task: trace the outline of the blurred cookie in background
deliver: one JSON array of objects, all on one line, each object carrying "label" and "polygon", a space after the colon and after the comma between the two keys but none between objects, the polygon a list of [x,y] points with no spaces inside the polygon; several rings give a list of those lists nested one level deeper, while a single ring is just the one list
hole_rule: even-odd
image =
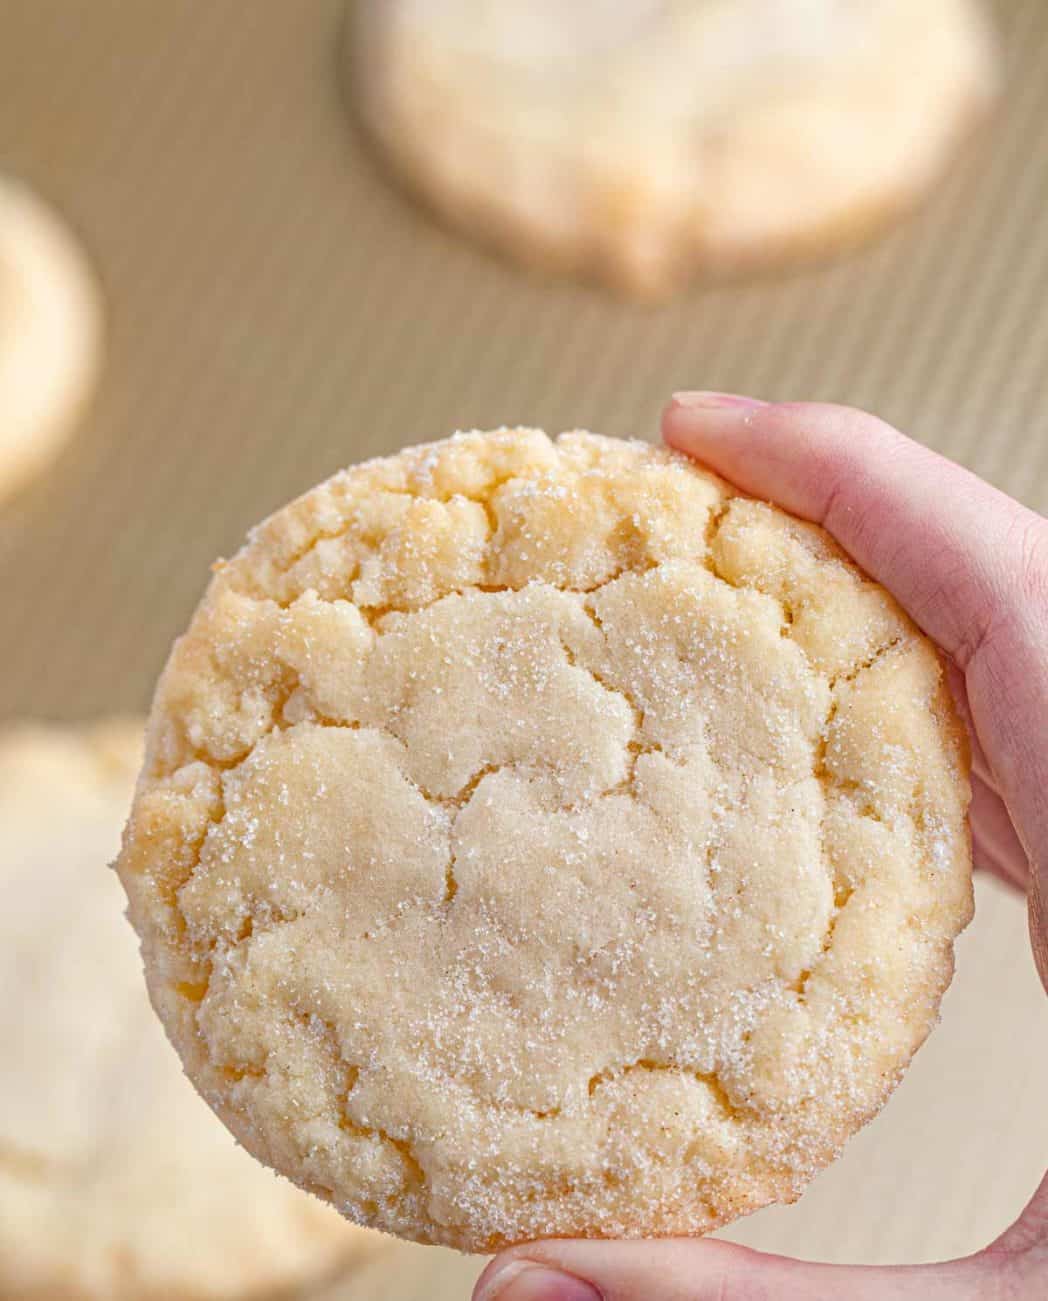
[{"label": "blurred cookie in background", "polygon": [[487,1258],[475,1255],[465,1255],[454,1250],[390,1239],[383,1251],[371,1254],[346,1276],[309,1294],[309,1301],[466,1301],[487,1263]]},{"label": "blurred cookie in background", "polygon": [[95,385],[102,355],[102,312],[100,291],[85,255],[67,226],[33,191],[13,179],[0,177],[0,498],[5,497],[55,457],[72,430]]},{"label": "blurred cookie in background", "polygon": [[134,938],[124,918],[122,889],[107,864],[115,856],[141,756],[141,724],[124,721],[78,731],[38,727],[9,728],[0,734],[0,882],[5,906],[0,911],[0,1235],[0,1301],[210,1301],[268,1297],[329,1279],[381,1240],[346,1224],[337,1213],[275,1176],[239,1149],[186,1080],[149,1004]]},{"label": "blurred cookie in background", "polygon": [[975,0],[674,0],[351,0],[347,33],[350,88],[368,130],[403,178],[450,222],[530,264],[595,276],[619,288],[649,295],[670,293],[696,268],[716,274],[834,250],[859,238],[921,197],[993,102],[998,79],[996,42]]}]

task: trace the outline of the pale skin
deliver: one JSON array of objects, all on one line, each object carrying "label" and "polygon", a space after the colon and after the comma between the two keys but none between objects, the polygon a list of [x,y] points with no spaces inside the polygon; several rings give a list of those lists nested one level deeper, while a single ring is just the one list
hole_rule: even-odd
[{"label": "pale skin", "polygon": [[[888,589],[944,654],[955,698],[969,730],[973,760],[971,817],[975,863],[1027,893],[1033,958],[1048,991],[1048,520],[873,417],[850,409],[816,404],[770,404],[724,394],[681,393],[663,412],[663,438],[745,490],[826,527],[853,558]],[[494,1259],[477,1284],[473,1301],[1031,1301],[1048,1295],[1048,1173],[1017,1222],[990,1245],[963,1259],[925,1266],[847,1267],[804,1263],[713,1240],[539,1242],[510,1250]]]}]

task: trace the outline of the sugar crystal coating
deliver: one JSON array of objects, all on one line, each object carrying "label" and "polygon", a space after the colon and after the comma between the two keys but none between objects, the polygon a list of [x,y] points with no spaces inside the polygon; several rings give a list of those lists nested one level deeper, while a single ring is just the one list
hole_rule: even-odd
[{"label": "sugar crystal coating", "polygon": [[703,1232],[773,1200],[790,1200],[882,1104],[931,1026],[952,971],[952,942],[971,914],[967,757],[936,653],[882,590],[864,577],[822,531],[748,498],[674,453],[587,434],[469,433],[346,470],[273,516],[217,574],[164,673],[153,709],[146,765],[118,866],[143,944],[153,999],[198,1088],[249,1150],[358,1221],[415,1239],[480,1251],[544,1235],[628,1236]]}]

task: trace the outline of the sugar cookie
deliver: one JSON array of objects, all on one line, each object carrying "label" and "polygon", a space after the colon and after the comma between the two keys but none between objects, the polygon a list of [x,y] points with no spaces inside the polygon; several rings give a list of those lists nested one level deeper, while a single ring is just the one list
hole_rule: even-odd
[{"label": "sugar cookie", "polygon": [[590,0],[356,0],[347,29],[351,87],[368,130],[402,176],[453,225],[466,228],[528,262],[591,273],[636,292],[664,293],[678,286],[694,266],[716,273],[834,248],[857,238],[922,195],[991,104],[997,80],[996,51],[986,20],[971,0]]},{"label": "sugar cookie", "polygon": [[60,219],[26,187],[0,177],[0,497],[15,489],[55,456],[70,433],[95,383],[101,357],[102,315],[99,291],[84,255]]},{"label": "sugar cookie", "polygon": [[358,1221],[411,1238],[479,1251],[538,1236],[698,1234],[774,1200],[790,1200],[882,1104],[932,1025],[952,971],[952,942],[971,914],[967,755],[936,653],[882,589],[865,578],[820,530],[747,498],[673,452],[584,434],[507,430],[462,435],[344,471],[271,517],[216,577],[162,676],[149,727],[146,765],[118,867],[143,944],[154,1001],[196,1084],[249,1150]]},{"label": "sugar cookie", "polygon": [[117,850],[142,750],[141,724],[119,723],[83,731],[12,727],[0,734],[0,820],[4,837],[0,923],[0,1041],[5,1045],[0,1066],[0,1298],[9,1301],[221,1301],[272,1294],[272,1288],[326,1276],[365,1240],[327,1208],[265,1171],[233,1142],[188,1083],[149,1005],[135,944],[122,915],[122,891],[107,864]]}]

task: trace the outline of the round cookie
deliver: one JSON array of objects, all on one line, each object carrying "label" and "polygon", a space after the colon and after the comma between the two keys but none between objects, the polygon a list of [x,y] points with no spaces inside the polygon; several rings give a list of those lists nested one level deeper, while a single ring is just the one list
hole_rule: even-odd
[{"label": "round cookie", "polygon": [[883,1103],[932,1025],[952,971],[952,941],[971,916],[967,754],[935,650],[821,530],[747,498],[673,452],[588,434],[508,430],[465,434],[346,470],[277,513],[217,573],[161,678],[148,731],[147,757],[118,868],[143,945],[153,1000],[199,1089],[248,1149],[355,1220],[410,1238],[479,1251],[541,1236],[698,1234],[774,1200],[790,1200]]},{"label": "round cookie", "polygon": [[106,864],[117,851],[142,751],[142,725],[126,722],[79,731],[37,727],[10,728],[0,734],[0,821],[4,836],[0,925],[0,1041],[4,1045],[0,1070],[0,1300],[19,1301],[219,1301],[273,1295],[272,1289],[326,1277],[364,1240],[331,1210],[265,1171],[235,1144],[187,1082],[149,1004],[133,939],[122,916],[122,890]]},{"label": "round cookie", "polygon": [[694,266],[716,273],[818,253],[855,240],[914,201],[928,188],[995,97],[997,70],[996,46],[975,0],[803,0],[497,0],[355,0],[347,27],[351,88],[367,128],[399,173],[446,218],[530,263],[596,275],[624,289],[659,294],[673,290]]},{"label": "round cookie", "polygon": [[102,346],[102,309],[96,281],[79,246],[59,218],[25,186],[0,177],[0,497],[14,490],[55,456],[70,433],[96,381]]}]

